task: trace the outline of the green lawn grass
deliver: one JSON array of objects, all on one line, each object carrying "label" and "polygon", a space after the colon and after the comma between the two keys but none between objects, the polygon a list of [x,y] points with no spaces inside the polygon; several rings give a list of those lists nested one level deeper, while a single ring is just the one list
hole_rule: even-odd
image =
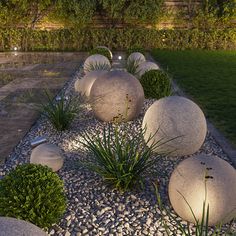
[{"label": "green lawn grass", "polygon": [[182,90],[194,100],[203,110],[206,116],[230,141],[236,148],[236,51],[199,51],[195,50],[191,51],[181,51],[159,50],[152,50],[152,54],[156,61],[159,62],[164,69],[168,70]]}]

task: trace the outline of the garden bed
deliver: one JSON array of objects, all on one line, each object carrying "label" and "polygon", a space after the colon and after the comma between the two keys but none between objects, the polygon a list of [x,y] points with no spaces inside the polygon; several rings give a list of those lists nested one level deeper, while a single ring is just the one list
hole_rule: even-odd
[{"label": "garden bed", "polygon": [[[82,108],[77,117],[73,122],[69,130],[58,133],[45,118],[41,117],[19,144],[12,153],[9,159],[0,169],[0,176],[2,177],[18,165],[24,163],[28,163],[31,152],[30,142],[37,136],[46,136],[49,143],[54,143],[62,149],[65,160],[63,168],[58,173],[63,180],[65,185],[65,189],[68,202],[66,212],[58,224],[53,225],[47,232],[51,235],[63,236],[90,235],[166,235],[164,226],[161,223],[160,210],[158,206],[153,184],[158,183],[160,193],[165,205],[171,207],[168,199],[167,188],[170,175],[178,163],[186,157],[160,157],[150,172],[145,172],[145,183],[143,189],[136,189],[122,193],[107,186],[99,176],[87,170],[79,164],[79,161],[86,160],[88,154],[84,148],[80,144],[82,134],[86,131],[95,133],[109,124],[99,121],[95,118],[89,105],[85,103]],[[227,156],[208,131],[207,137],[201,149],[197,152],[219,157],[231,163]],[[142,112],[136,120],[127,123],[131,130],[130,135],[134,136],[140,131],[143,117],[146,110],[155,100],[146,100]],[[68,86],[64,90],[65,94],[69,96],[75,96],[74,87],[74,81],[82,75],[78,73]],[[167,215],[165,218],[174,231],[175,223]],[[232,232],[236,232],[236,224],[234,223]],[[176,214],[172,211],[175,216],[178,220],[183,221]],[[182,235],[180,231],[178,235]]]}]

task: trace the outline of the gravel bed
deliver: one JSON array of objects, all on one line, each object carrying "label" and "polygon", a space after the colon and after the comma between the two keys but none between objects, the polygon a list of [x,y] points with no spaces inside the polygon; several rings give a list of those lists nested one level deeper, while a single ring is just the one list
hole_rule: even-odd
[{"label": "gravel bed", "polygon": [[[134,190],[131,192],[121,193],[105,185],[102,179],[97,175],[85,169],[78,165],[78,160],[83,160],[87,154],[79,144],[80,134],[86,131],[94,132],[102,127],[106,124],[95,119],[88,104],[84,104],[82,110],[72,124],[70,130],[62,133],[57,133],[47,121],[42,117],[40,118],[14,150],[5,164],[0,167],[0,179],[13,168],[20,164],[29,162],[29,158],[31,153],[30,141],[38,136],[46,136],[49,142],[57,144],[62,149],[65,159],[64,166],[58,173],[65,183],[65,189],[68,201],[67,211],[59,223],[52,226],[48,231],[49,235],[67,236],[94,235],[150,235],[160,236],[166,234],[163,226],[161,226],[160,215],[153,186],[154,181],[159,183],[159,190],[165,204],[170,207],[167,192],[167,188],[170,175],[175,167],[184,157],[161,157],[150,173],[145,173],[145,186],[143,190]],[[204,144],[198,152],[219,157],[230,162],[227,156],[216,142],[209,132]],[[128,123],[133,131],[131,135],[133,135],[140,130],[143,116],[147,108],[156,100],[145,100],[145,105],[141,114],[136,120]],[[67,85],[64,90],[68,96],[74,96],[74,82],[80,74],[77,74]],[[165,218],[174,230],[175,224],[166,215]],[[236,233],[236,225],[233,225]],[[181,220],[177,215],[177,219]],[[182,235],[180,231],[178,235]]]}]

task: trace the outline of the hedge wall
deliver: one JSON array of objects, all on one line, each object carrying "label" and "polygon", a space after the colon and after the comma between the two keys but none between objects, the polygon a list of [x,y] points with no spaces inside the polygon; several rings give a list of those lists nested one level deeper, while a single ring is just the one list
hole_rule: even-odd
[{"label": "hedge wall", "polygon": [[22,51],[77,51],[88,50],[98,45],[106,45],[113,49],[121,50],[133,47],[141,47],[145,49],[159,48],[178,49],[212,49],[236,49],[236,29],[217,30],[204,32],[196,29],[188,30],[166,30],[144,29],[130,29],[94,29],[72,30],[63,29],[49,31],[20,29],[0,29],[0,51],[7,51],[11,50],[16,46]]}]

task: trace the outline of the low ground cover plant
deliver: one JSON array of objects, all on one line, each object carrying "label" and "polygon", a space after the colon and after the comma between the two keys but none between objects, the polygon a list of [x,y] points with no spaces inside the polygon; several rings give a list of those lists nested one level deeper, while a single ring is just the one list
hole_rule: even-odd
[{"label": "low ground cover plant", "polygon": [[47,98],[47,102],[45,104],[41,104],[41,110],[43,114],[49,121],[57,131],[63,131],[69,128],[70,125],[73,120],[78,113],[80,108],[80,103],[77,97],[67,97],[63,95],[57,98],[55,102],[53,98],[46,90],[45,94]]},{"label": "low ground cover plant", "polygon": [[108,49],[100,47],[97,47],[93,49],[89,52],[90,55],[99,54],[100,54],[108,58],[110,62],[112,60],[111,55]]},{"label": "low ground cover plant", "polygon": [[[89,169],[97,173],[107,182],[119,190],[124,191],[131,189],[135,186],[142,186],[143,182],[142,174],[151,167],[152,167],[156,160],[151,154],[154,149],[162,144],[161,140],[157,143],[152,142],[152,137],[149,138],[146,143],[144,141],[143,136],[146,130],[143,130],[134,136],[130,136],[130,127],[125,123],[123,127],[109,123],[108,126],[104,126],[102,131],[98,130],[96,134],[92,135],[86,131],[82,136],[85,141],[81,141],[82,145],[86,148],[89,153],[88,161],[80,163]],[[150,143],[149,147],[145,144]]]},{"label": "low ground cover plant", "polygon": [[146,98],[152,98],[159,99],[163,97],[170,96],[172,92],[171,87],[171,80],[169,75],[165,72],[161,70],[151,70],[146,72],[141,76],[140,81],[141,85],[143,86],[144,92]]},{"label": "low ground cover plant", "polygon": [[54,223],[57,223],[65,211],[66,207],[66,200],[63,187],[63,182],[56,173],[53,172],[49,167],[33,164],[24,164],[17,167],[13,170],[0,181],[0,215],[22,219],[30,222],[42,228],[46,228],[50,226]]}]

